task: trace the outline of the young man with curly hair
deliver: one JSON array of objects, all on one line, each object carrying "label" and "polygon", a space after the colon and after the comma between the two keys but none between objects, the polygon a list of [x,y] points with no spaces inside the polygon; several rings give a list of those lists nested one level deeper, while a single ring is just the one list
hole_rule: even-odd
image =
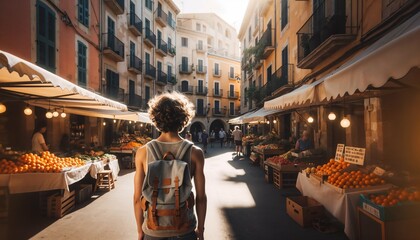
[{"label": "young man with curly hair", "polygon": [[[207,201],[205,190],[204,161],[204,155],[201,149],[195,146],[190,147],[190,151],[185,154],[182,160],[188,163],[191,177],[194,181],[195,185],[195,204],[197,219],[192,211],[190,215],[193,219],[193,223],[187,231],[181,232],[172,230],[158,231],[149,229],[144,218],[144,214],[141,205],[142,186],[147,172],[148,163],[155,160],[150,152],[150,146],[147,144],[137,150],[135,159],[136,167],[136,171],[134,179],[134,211],[137,224],[138,236],[138,240],[147,240],[180,239],[188,240],[197,239],[204,240],[204,224],[206,215]],[[158,95],[149,101],[149,115],[155,127],[162,133],[155,141],[163,152],[175,152],[182,144],[185,140],[178,134],[189,124],[195,113],[193,104],[183,95],[175,92]]]}]

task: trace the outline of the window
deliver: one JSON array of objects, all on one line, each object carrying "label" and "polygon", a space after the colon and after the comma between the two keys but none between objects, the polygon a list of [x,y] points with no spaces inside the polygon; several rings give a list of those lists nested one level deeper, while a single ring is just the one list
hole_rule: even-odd
[{"label": "window", "polygon": [[171,27],[173,28],[176,26],[174,25],[175,21],[173,19],[173,17],[172,12],[168,11],[168,22]]},{"label": "window", "polygon": [[196,31],[201,32],[201,24],[197,23],[196,24]]},{"label": "window", "polygon": [[220,114],[221,113],[220,108],[220,101],[219,100],[215,100],[214,102],[214,106],[215,112],[216,114]]},{"label": "window", "polygon": [[199,72],[203,72],[204,71],[203,60],[201,59],[198,60],[198,64],[197,68]]},{"label": "window", "polygon": [[78,61],[77,65],[78,71],[78,85],[81,86],[86,87],[87,79],[87,48],[85,44],[80,41],[77,41],[78,51],[77,50],[78,57]]},{"label": "window", "polygon": [[130,62],[129,66],[131,67],[135,67],[135,43],[131,41],[130,42]]},{"label": "window", "polygon": [[229,113],[231,116],[235,115],[235,109],[234,102],[230,102],[229,105]]},{"label": "window", "polygon": [[271,81],[272,71],[272,66],[270,65],[266,70],[267,82],[270,82]]},{"label": "window", "polygon": [[234,85],[230,84],[229,87],[229,96],[231,97],[235,97],[235,90]]},{"label": "window", "polygon": [[202,84],[204,84],[203,80],[198,80],[198,92],[200,93],[204,93],[204,85]]},{"label": "window", "polygon": [[106,91],[107,96],[116,99],[118,98],[119,86],[119,74],[108,69],[106,71],[106,82],[107,86]]},{"label": "window", "polygon": [[169,36],[168,39],[168,48],[172,48],[172,40]]},{"label": "window", "polygon": [[198,40],[198,44],[197,48],[200,50],[203,50],[204,49],[203,45],[203,41],[202,40]]},{"label": "window", "polygon": [[203,25],[203,30],[204,34],[206,31],[206,27],[207,26]]},{"label": "window", "polygon": [[153,4],[152,0],[145,0],[145,7],[150,10],[152,10],[153,6],[152,6]]},{"label": "window", "polygon": [[145,55],[145,61],[146,65],[149,65],[150,63],[150,54],[146,52]]},{"label": "window", "polygon": [[84,26],[89,27],[89,0],[78,0],[78,21],[84,25]]},{"label": "window", "polygon": [[214,74],[216,75],[220,75],[219,70],[219,64],[217,63],[215,63],[214,68]]},{"label": "window", "polygon": [[149,86],[145,86],[145,102],[147,107],[148,105],[147,104],[150,99],[150,87]]},{"label": "window", "polygon": [[184,72],[188,72],[188,57],[182,57],[182,71]]},{"label": "window", "polygon": [[262,75],[259,75],[258,78],[258,87],[260,88],[262,85]]},{"label": "window", "polygon": [[244,94],[245,92],[244,96],[244,100],[243,103],[244,101],[244,106],[247,106],[248,100],[248,95],[247,97],[248,93],[248,88],[244,88]]},{"label": "window", "polygon": [[220,90],[219,86],[220,86],[219,82],[214,82],[214,94],[217,96],[221,95],[220,94]]},{"label": "window", "polygon": [[157,67],[158,73],[159,75],[162,70],[162,62],[158,61],[157,62]]},{"label": "window", "polygon": [[188,92],[189,86],[189,84],[187,80],[183,80],[181,83],[181,92]]},{"label": "window", "polygon": [[202,99],[197,99],[197,107],[196,112],[197,110],[197,115],[202,116],[205,114],[204,109],[204,100]]},{"label": "window", "polygon": [[233,80],[234,76],[234,67],[230,67],[229,78],[232,78]]},{"label": "window", "polygon": [[288,0],[282,0],[281,3],[281,29],[283,30],[286,25],[287,25],[288,21]]},{"label": "window", "polygon": [[188,38],[182,37],[181,40],[182,47],[188,47]]},{"label": "window", "polygon": [[45,68],[50,71],[55,72],[56,43],[55,35],[56,31],[56,24],[55,22],[56,18],[55,14],[48,6],[41,2],[37,0],[37,62],[35,62],[40,66]]},{"label": "window", "polygon": [[129,100],[128,98],[129,102],[129,105],[133,106],[135,103],[135,82],[133,80],[129,80]]}]

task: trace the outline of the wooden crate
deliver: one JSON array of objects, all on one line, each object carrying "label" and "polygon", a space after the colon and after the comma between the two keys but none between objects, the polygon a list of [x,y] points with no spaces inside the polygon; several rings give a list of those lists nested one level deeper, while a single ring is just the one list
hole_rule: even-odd
[{"label": "wooden crate", "polygon": [[268,183],[273,183],[273,169],[270,164],[264,163],[265,180]]},{"label": "wooden crate", "polygon": [[67,192],[66,191],[62,197],[60,194],[55,194],[49,197],[48,196],[47,209],[48,207],[47,212],[48,217],[51,217],[60,218],[64,216],[73,210],[75,206],[75,192],[74,190],[69,193]]},{"label": "wooden crate", "polygon": [[291,187],[295,187],[297,178],[298,172],[282,172],[277,169],[273,168],[273,181],[274,185],[280,189],[283,188]]}]

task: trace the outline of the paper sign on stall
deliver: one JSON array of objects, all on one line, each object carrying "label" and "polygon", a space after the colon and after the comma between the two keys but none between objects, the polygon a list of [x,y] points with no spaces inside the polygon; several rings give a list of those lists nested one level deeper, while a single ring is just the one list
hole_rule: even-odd
[{"label": "paper sign on stall", "polygon": [[379,167],[375,167],[374,171],[372,172],[375,174],[379,176],[383,176],[383,175],[385,172],[385,170]]},{"label": "paper sign on stall", "polygon": [[335,158],[336,161],[340,161],[341,157],[342,158],[344,150],[344,146],[346,145],[342,144],[338,144],[337,147],[336,151]]},{"label": "paper sign on stall", "polygon": [[365,154],[365,148],[350,147],[346,146],[348,147],[345,147],[344,161],[349,163],[358,165],[362,165],[364,164]]}]

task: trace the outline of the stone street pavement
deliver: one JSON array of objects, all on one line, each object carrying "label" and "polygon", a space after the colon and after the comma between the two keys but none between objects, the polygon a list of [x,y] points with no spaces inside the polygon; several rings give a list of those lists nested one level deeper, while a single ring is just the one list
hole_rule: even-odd
[{"label": "stone street pavement", "polygon": [[[240,240],[271,239],[302,240],[347,239],[342,231],[331,234],[320,233],[312,228],[302,228],[286,214],[285,205],[285,196],[299,194],[296,189],[278,190],[271,184],[264,183],[264,174],[260,167],[252,166],[248,159],[234,157],[232,148],[222,148],[213,146],[206,155],[206,164],[205,168],[208,205],[205,235],[206,240],[221,240],[225,239]],[[37,203],[35,195],[13,196],[12,213],[8,224],[0,223],[0,233],[1,239],[130,239],[136,239],[136,230],[132,202],[134,170],[122,170],[118,179],[114,190],[97,195],[89,201],[77,207],[75,211],[64,217],[57,220],[40,217],[36,211],[30,211],[35,208]],[[36,203],[27,200],[32,196]]]}]

